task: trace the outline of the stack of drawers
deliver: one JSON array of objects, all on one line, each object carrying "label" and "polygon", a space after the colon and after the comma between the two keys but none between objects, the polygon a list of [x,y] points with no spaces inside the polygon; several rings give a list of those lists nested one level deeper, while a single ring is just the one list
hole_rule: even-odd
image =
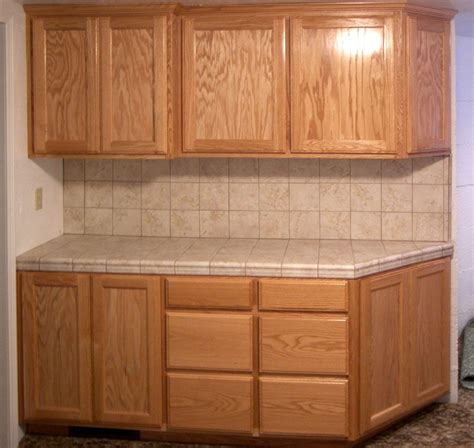
[{"label": "stack of drawers", "polygon": [[168,426],[170,430],[212,431],[252,435],[325,435],[335,437],[348,437],[349,381],[349,323],[348,318],[349,284],[345,281],[193,277],[171,277],[166,279],[166,336],[167,402]]}]

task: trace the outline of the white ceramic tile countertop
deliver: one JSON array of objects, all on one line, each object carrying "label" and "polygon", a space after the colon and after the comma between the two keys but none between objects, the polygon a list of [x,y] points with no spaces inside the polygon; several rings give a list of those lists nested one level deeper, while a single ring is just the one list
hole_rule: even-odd
[{"label": "white ceramic tile countertop", "polygon": [[453,255],[453,244],[445,242],[413,242],[346,240],[207,239],[201,238],[164,238],[63,235],[17,257],[17,270],[42,271],[123,273],[249,276],[335,278],[357,278],[411,264]]}]

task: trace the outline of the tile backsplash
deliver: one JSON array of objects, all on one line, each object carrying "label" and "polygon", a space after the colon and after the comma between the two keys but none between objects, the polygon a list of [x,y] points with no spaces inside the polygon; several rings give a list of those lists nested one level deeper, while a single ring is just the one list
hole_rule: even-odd
[{"label": "tile backsplash", "polygon": [[279,159],[195,159],[131,161],[127,160],[64,160],[64,233],[85,234],[174,237],[284,238],[299,239],[365,239],[438,241],[449,239],[450,182],[449,175],[449,157],[393,161],[357,160]]}]

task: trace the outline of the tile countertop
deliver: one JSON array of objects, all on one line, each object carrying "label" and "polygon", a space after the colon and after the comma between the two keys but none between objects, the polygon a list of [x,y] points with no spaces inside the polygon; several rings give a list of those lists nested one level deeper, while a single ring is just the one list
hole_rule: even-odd
[{"label": "tile countertop", "polygon": [[453,255],[453,244],[445,242],[414,242],[347,240],[305,240],[165,238],[63,235],[17,257],[17,270],[40,271],[165,274],[290,277],[357,278],[415,263]]}]

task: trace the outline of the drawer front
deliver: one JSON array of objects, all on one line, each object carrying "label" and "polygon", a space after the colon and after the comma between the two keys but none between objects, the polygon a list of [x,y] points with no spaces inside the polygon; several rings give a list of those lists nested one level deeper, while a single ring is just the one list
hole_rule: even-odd
[{"label": "drawer front", "polygon": [[166,278],[166,294],[168,307],[199,308],[222,309],[251,309],[253,300],[253,281],[250,279],[241,278],[232,279],[193,277],[186,277],[182,278]]},{"label": "drawer front", "polygon": [[260,383],[260,425],[261,433],[265,435],[275,434],[298,435],[329,436],[346,437],[348,432],[347,418],[348,414],[348,382],[344,379],[329,380],[313,378],[261,378]]},{"label": "drawer front", "polygon": [[310,316],[306,315],[292,316],[279,315],[275,316],[265,316],[260,318],[260,372],[336,374],[348,374],[348,318],[344,316]]},{"label": "drawer front", "polygon": [[252,371],[252,316],[240,314],[214,314],[174,312],[167,312],[167,368],[241,371]]},{"label": "drawer front", "polygon": [[180,429],[244,433],[251,434],[253,427],[253,378],[249,375],[212,375],[172,373],[168,377],[168,428],[173,429]]},{"label": "drawer front", "polygon": [[269,310],[289,310],[312,311],[347,311],[348,307],[348,282],[335,280],[298,280],[264,279],[259,282],[259,305],[260,309]]}]

